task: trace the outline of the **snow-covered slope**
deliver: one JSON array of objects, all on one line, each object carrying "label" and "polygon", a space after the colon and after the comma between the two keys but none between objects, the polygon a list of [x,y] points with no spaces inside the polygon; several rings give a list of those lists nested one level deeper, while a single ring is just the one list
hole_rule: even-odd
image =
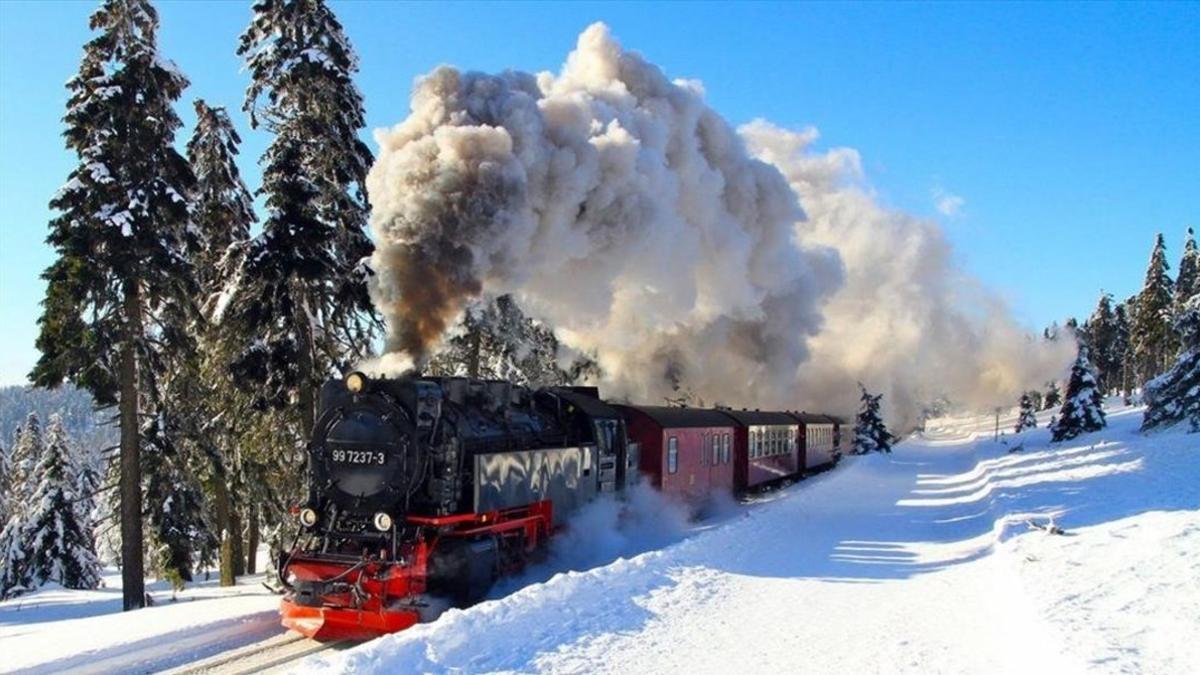
[{"label": "snow-covered slope", "polygon": [[[1143,437],[1137,431],[1141,410],[1110,410],[1110,428],[1054,447],[1042,428],[992,442],[992,420],[949,421],[901,444],[891,456],[851,457],[837,468],[674,545],[583,572],[568,572],[465,611],[450,610],[437,621],[334,656],[311,660],[300,669],[361,672],[528,671],[555,672],[840,672],[1190,672],[1200,658],[1200,436],[1172,433]],[[1027,521],[1044,524],[1052,517],[1065,536],[1031,528]]]}]

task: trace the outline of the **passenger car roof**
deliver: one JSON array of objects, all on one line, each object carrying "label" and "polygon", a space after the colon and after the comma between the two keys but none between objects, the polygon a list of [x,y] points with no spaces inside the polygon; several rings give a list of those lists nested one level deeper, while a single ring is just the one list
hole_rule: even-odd
[{"label": "passenger car roof", "polygon": [[716,410],[703,408],[695,408],[664,406],[620,405],[620,409],[636,411],[645,415],[664,428],[732,427],[734,423],[729,417]]},{"label": "passenger car roof", "polygon": [[754,425],[797,425],[797,419],[786,412],[774,411],[720,409],[717,411],[732,419],[741,426]]}]

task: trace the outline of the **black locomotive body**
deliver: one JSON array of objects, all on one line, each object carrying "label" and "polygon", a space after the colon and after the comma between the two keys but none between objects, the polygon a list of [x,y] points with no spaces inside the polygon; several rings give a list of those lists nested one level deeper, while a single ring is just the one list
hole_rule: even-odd
[{"label": "black locomotive body", "polygon": [[283,603],[284,624],[311,636],[327,637],[389,632],[416,620],[414,607],[425,592],[444,594],[466,603],[483,593],[497,575],[519,566],[569,514],[604,492],[622,492],[637,475],[637,446],[628,442],[621,413],[599,399],[595,388],[549,388],[533,390],[504,381],[483,381],[460,378],[372,378],[356,372],[344,379],[327,382],[321,391],[320,408],[309,448],[309,495],[298,516],[302,527],[295,546],[282,559],[281,576],[290,590]]}]

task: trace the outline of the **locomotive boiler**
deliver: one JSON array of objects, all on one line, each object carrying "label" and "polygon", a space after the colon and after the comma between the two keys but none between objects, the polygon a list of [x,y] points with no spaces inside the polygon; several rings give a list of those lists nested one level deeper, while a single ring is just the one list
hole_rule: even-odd
[{"label": "locomotive boiler", "polygon": [[430,596],[441,596],[463,606],[483,597],[498,576],[517,570],[540,552],[548,536],[574,511],[604,492],[622,493],[637,476],[638,446],[629,442],[621,412],[600,400],[594,387],[529,388],[503,381],[482,381],[463,378],[375,378],[356,372],[324,384],[309,449],[309,494],[296,513],[300,528],[293,546],[280,556],[280,577],[287,590],[281,606],[283,625],[317,639],[361,639],[401,630],[418,622]]}]

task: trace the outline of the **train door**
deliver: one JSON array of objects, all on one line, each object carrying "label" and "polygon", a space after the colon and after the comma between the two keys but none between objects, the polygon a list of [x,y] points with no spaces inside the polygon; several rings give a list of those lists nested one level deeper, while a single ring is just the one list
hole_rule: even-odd
[{"label": "train door", "polygon": [[612,492],[623,489],[625,476],[625,439],[620,419],[595,419],[595,435],[597,444],[599,467],[598,483],[600,492]]},{"label": "train door", "polygon": [[708,467],[707,483],[706,488],[710,494],[714,487],[720,484],[721,474],[719,432],[711,431],[713,432],[706,432],[704,437],[703,452],[705,456],[705,462]]}]

